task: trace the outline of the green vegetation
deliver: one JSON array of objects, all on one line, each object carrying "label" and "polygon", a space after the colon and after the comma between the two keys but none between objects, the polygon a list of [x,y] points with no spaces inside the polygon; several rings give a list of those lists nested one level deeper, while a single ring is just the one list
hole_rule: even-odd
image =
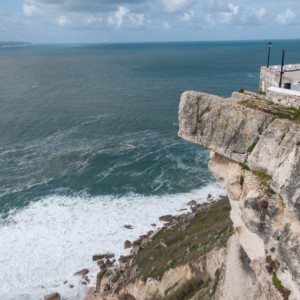
[{"label": "green vegetation", "polygon": [[195,293],[202,288],[208,286],[208,283],[205,283],[201,280],[197,278],[192,278],[186,282],[177,290],[173,293],[163,298],[165,300],[185,300],[189,299],[194,296]]},{"label": "green vegetation", "polygon": [[264,183],[266,183],[272,179],[272,176],[264,172],[254,171],[252,171],[255,175],[259,177],[263,182],[264,180]]},{"label": "green vegetation", "polygon": [[260,91],[259,89],[258,94],[262,95],[266,95],[266,92],[265,92],[261,90]]},{"label": "green vegetation", "polygon": [[282,286],[282,284],[278,277],[277,276],[276,272],[274,272],[273,275],[273,283],[278,291],[280,292],[284,300],[288,300],[291,293],[291,291]]},{"label": "green vegetation", "polygon": [[243,88],[238,91],[240,93],[244,93],[245,89],[243,89]]},{"label": "green vegetation", "polygon": [[271,114],[276,118],[283,119],[288,119],[293,121],[300,122],[300,109],[299,109],[292,107],[285,107],[274,103],[274,102],[267,100],[252,99],[251,101],[249,100],[243,100],[238,103],[244,106]]},{"label": "green vegetation", "polygon": [[257,141],[255,142],[248,148],[247,152],[250,152],[251,153],[254,149],[257,144]]},{"label": "green vegetation", "polygon": [[250,100],[244,99],[243,101],[242,99],[239,103],[239,104],[246,105],[247,105]]},{"label": "green vegetation", "polygon": [[252,169],[252,173],[257,176],[260,180],[263,186],[266,188],[265,191],[267,195],[271,196],[277,193],[270,187],[270,182],[272,178],[273,177],[264,172],[254,171]]},{"label": "green vegetation", "polygon": [[[227,197],[225,200],[221,200],[204,210],[200,213],[187,224],[186,229],[182,230],[182,223],[179,223],[175,228],[163,231],[157,235],[151,243],[142,251],[138,253],[133,262],[140,270],[139,275],[142,280],[146,280],[150,277],[158,279],[162,277],[163,273],[169,269],[196,259],[206,254],[216,247],[221,247],[225,245],[228,239],[233,233],[232,224],[229,216],[231,208]],[[162,241],[168,248],[163,247],[160,243]]]},{"label": "green vegetation", "polygon": [[249,166],[245,163],[240,163],[241,168],[244,170],[250,171],[248,170],[250,170]]}]

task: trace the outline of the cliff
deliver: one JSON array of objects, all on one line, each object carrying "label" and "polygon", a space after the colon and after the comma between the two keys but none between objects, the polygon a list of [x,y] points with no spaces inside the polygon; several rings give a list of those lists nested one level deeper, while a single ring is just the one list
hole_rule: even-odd
[{"label": "cliff", "polygon": [[179,136],[188,141],[209,149],[210,153],[209,167],[216,179],[226,191],[228,196],[214,201],[208,197],[208,202],[203,204],[193,201],[189,203],[191,209],[177,216],[161,216],[166,223],[162,228],[149,232],[133,242],[126,241],[124,247],[132,247],[130,255],[120,257],[118,266],[112,267],[114,261],[99,259],[108,255],[100,255],[97,263],[101,270],[98,275],[96,289],[92,288],[86,299],[124,299],[132,300],[161,299],[192,299],[237,300],[300,299],[300,170],[300,113],[299,109],[282,107],[264,99],[265,97],[251,92],[235,93],[228,99],[189,90],[182,95],[179,107]]},{"label": "cliff", "polygon": [[[220,97],[197,92],[189,91],[182,95],[179,108],[179,136],[186,140],[209,149],[210,153],[209,168],[226,191],[231,203],[231,218],[233,222],[235,235],[230,238],[228,245],[225,267],[222,274],[222,282],[219,287],[219,299],[242,299],[247,292],[247,299],[300,299],[300,228],[299,224],[300,210],[300,126],[298,119],[299,110],[282,108],[264,100],[257,96],[234,93],[232,98],[226,99]],[[237,248],[246,253],[243,257],[237,253]],[[245,260],[249,262],[246,269],[243,263]]]}]

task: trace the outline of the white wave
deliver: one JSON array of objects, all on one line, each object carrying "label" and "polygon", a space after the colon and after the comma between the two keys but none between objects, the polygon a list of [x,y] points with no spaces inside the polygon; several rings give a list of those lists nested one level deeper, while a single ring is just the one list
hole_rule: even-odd
[{"label": "white wave", "polygon": [[[97,271],[96,263],[92,261],[92,255],[96,253],[114,252],[117,258],[122,254],[126,254],[130,251],[122,249],[126,239],[132,240],[152,229],[150,223],[163,224],[157,219],[164,214],[175,214],[192,199],[203,202],[209,193],[214,197],[223,194],[223,190],[215,184],[210,184],[204,188],[187,193],[181,194],[158,196],[142,196],[133,194],[118,198],[111,196],[91,197],[83,196],[71,197],[54,195],[40,200],[19,211],[13,211],[5,221],[0,219],[0,299],[40,299],[41,296],[54,291],[58,291],[64,295],[64,299],[73,299],[87,287],[69,289],[69,283],[80,286],[77,282],[79,279],[73,276],[75,272],[83,268],[91,269],[91,279],[94,279]],[[125,229],[123,224],[130,224],[134,226],[132,230]],[[63,284],[64,280],[68,280],[68,284]]]}]

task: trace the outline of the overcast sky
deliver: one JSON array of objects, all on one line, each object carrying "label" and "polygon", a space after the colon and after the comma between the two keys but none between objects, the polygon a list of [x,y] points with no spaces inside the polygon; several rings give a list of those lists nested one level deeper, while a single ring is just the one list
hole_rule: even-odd
[{"label": "overcast sky", "polygon": [[87,42],[96,43],[106,40],[112,42],[180,41],[229,40],[300,38],[300,0],[247,0],[128,0],[0,0],[0,41],[29,41],[35,43],[83,43]]}]

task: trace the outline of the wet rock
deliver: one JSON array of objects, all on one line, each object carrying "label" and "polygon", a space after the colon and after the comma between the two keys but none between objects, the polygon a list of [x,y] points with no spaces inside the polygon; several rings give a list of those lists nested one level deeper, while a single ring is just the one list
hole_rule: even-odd
[{"label": "wet rock", "polygon": [[111,253],[106,253],[108,254],[97,254],[93,255],[92,259],[93,261],[97,261],[103,259],[109,259],[114,257],[115,255]]},{"label": "wet rock", "polygon": [[87,269],[82,269],[82,270],[75,273],[74,276],[79,275],[77,276],[82,276],[82,277],[90,271]]},{"label": "wet rock", "polygon": [[160,217],[159,220],[162,221],[168,222],[174,217],[171,215],[164,215]]},{"label": "wet rock", "polygon": [[139,246],[137,246],[133,248],[130,252],[131,255],[136,256],[138,252],[139,252],[143,249]]},{"label": "wet rock", "polygon": [[128,240],[126,240],[124,244],[124,249],[127,249],[132,247],[132,243]]},{"label": "wet rock", "polygon": [[103,260],[99,260],[98,262],[97,260],[97,264],[100,268],[105,265],[104,261]]},{"label": "wet rock", "polygon": [[189,206],[191,206],[196,205],[196,201],[194,200],[192,200],[186,204]]},{"label": "wet rock", "polygon": [[123,226],[125,227],[123,228],[132,229],[133,229],[133,226],[129,224],[127,224]]},{"label": "wet rock", "polygon": [[154,223],[151,224],[152,227],[156,227],[157,225]]},{"label": "wet rock", "polygon": [[128,262],[132,257],[132,255],[127,255],[129,256],[120,256],[119,261],[118,259],[119,263],[123,264]]},{"label": "wet rock", "polygon": [[60,300],[61,298],[59,293],[55,292],[44,296],[44,300]]}]

